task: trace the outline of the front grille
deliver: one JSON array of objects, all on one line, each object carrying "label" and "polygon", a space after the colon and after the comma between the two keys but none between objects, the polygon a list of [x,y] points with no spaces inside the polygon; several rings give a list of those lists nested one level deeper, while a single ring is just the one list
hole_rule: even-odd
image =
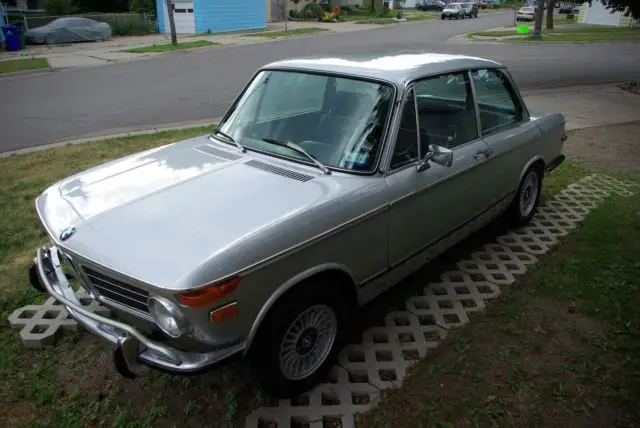
[{"label": "front grille", "polygon": [[148,314],[149,313],[148,306],[149,293],[143,290],[102,274],[86,267],[82,268],[89,281],[92,288],[95,290],[99,297],[103,297],[123,306]]}]

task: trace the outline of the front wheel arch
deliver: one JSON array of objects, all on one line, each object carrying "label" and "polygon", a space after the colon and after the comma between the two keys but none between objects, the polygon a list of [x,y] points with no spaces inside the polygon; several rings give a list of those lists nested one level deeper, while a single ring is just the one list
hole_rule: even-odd
[{"label": "front wheel arch", "polygon": [[270,296],[260,310],[253,323],[249,334],[243,354],[245,355],[249,354],[252,344],[260,332],[260,328],[270,312],[277,302],[286,296],[296,292],[302,286],[310,282],[314,282],[322,280],[336,284],[336,288],[346,299],[348,306],[351,310],[355,309],[358,305],[358,298],[357,287],[352,275],[344,266],[334,264],[313,268],[298,274],[277,288]]}]

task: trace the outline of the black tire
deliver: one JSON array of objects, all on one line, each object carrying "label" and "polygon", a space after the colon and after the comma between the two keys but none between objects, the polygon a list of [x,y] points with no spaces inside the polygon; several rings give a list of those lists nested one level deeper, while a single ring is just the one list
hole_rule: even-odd
[{"label": "black tire", "polygon": [[[514,227],[519,227],[525,225],[530,222],[534,215],[539,204],[544,172],[544,168],[540,163],[536,163],[527,170],[523,176],[513,201],[511,205],[505,213],[506,219],[509,224]],[[521,206],[521,199],[527,199],[527,192],[532,192],[535,191],[533,204],[530,209],[528,204],[525,205],[526,209]],[[535,183],[529,182],[535,175]]]},{"label": "black tire", "polygon": [[[267,316],[261,325],[255,340],[251,347],[249,358],[252,371],[259,385],[266,394],[278,398],[293,398],[309,390],[322,380],[328,370],[335,361],[338,354],[345,344],[351,309],[339,286],[330,286],[322,277],[317,280],[311,280],[297,286],[292,290],[284,295],[270,310]],[[280,351],[285,335],[290,327],[299,316],[316,305],[332,309],[337,323],[337,329],[334,341],[324,361],[312,372],[305,377],[293,380],[284,373],[280,363]],[[305,335],[301,333],[296,344],[296,348],[304,343]],[[307,346],[307,354],[313,350],[308,348],[314,344]]]}]

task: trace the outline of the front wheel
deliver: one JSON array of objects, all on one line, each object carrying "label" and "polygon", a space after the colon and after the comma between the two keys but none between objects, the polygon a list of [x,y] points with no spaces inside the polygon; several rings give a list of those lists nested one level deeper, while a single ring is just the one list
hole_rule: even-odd
[{"label": "front wheel", "polygon": [[540,195],[542,186],[543,174],[543,168],[539,163],[529,168],[524,175],[521,181],[513,201],[506,214],[508,222],[517,227],[522,226],[530,222],[535,213],[540,200]]},{"label": "front wheel", "polygon": [[286,295],[270,310],[269,314],[261,326],[250,355],[251,366],[258,383],[265,393],[277,398],[293,398],[309,390],[319,382],[343,346],[349,311],[349,307],[338,288],[318,283],[304,283]]}]

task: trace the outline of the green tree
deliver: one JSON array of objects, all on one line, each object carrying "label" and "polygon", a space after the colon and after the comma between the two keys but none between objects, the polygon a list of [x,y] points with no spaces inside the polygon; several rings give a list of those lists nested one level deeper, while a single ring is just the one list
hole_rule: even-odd
[{"label": "green tree", "polygon": [[156,4],[155,0],[130,0],[129,7],[130,11],[133,12],[153,14],[157,13],[156,12]]},{"label": "green tree", "polygon": [[[640,0],[600,0],[603,5],[612,12],[622,12],[626,16],[630,16],[635,19],[640,19]],[[592,0],[588,0],[589,4],[592,5]]]},{"label": "green tree", "polygon": [[49,14],[57,16],[60,15],[67,15],[75,13],[79,11],[79,8],[75,1],[76,0],[46,0],[44,4],[44,8]]}]

